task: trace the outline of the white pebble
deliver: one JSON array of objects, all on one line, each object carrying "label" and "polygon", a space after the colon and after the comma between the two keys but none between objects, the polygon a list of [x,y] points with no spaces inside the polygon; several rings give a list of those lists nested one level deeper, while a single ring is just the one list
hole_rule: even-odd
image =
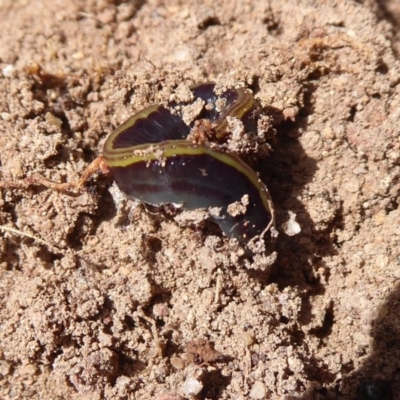
[{"label": "white pebble", "polygon": [[182,385],[181,387],[182,393],[185,397],[190,397],[195,396],[199,394],[203,388],[203,386],[202,382],[201,382],[196,379],[192,377],[188,377]]},{"label": "white pebble", "polygon": [[249,396],[253,399],[257,399],[257,400],[265,398],[266,394],[265,386],[263,382],[259,381],[256,381],[252,387]]},{"label": "white pebble", "polygon": [[298,222],[296,222],[296,214],[291,211],[289,211],[289,220],[285,222],[282,224],[282,228],[286,235],[291,236],[293,236],[301,232],[301,228]]},{"label": "white pebble", "polygon": [[5,77],[11,77],[14,70],[14,66],[10,64],[7,64],[2,70],[2,75]]}]

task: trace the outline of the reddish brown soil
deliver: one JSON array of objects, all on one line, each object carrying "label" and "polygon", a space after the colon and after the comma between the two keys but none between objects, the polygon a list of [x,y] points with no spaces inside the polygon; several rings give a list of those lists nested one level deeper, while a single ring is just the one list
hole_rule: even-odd
[{"label": "reddish brown soil", "polygon": [[[88,191],[76,197],[42,188],[0,190],[0,399],[149,399],[168,400],[193,397],[203,399],[355,399],[360,382],[374,380],[393,387],[394,398],[400,399],[400,207],[400,28],[400,7],[398,1],[256,1],[184,1],[4,0],[0,2],[0,178],[18,180],[37,173],[59,182],[73,181],[100,152],[107,135],[131,114],[150,104],[178,97],[193,83],[212,80],[227,88],[241,83],[252,89],[267,119],[272,115],[276,130],[272,154],[257,166],[272,195],[277,213],[277,259],[271,268],[262,268],[265,258],[252,264],[237,255],[226,238],[180,224],[165,213],[139,208],[130,214],[130,205],[125,199],[116,205],[108,189],[112,181],[105,178],[93,180]],[[287,224],[290,217],[299,223],[302,231],[290,237]]]}]

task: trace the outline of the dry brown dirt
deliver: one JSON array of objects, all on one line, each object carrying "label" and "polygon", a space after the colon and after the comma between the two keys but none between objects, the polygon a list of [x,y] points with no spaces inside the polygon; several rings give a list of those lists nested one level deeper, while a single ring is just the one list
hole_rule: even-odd
[{"label": "dry brown dirt", "polygon": [[[93,179],[86,192],[76,197],[42,188],[0,190],[0,399],[184,399],[355,399],[361,385],[371,381],[392,387],[393,398],[400,399],[400,198],[400,24],[400,7],[397,1],[240,0],[220,1],[0,0],[0,168],[2,180],[19,180],[36,173],[59,182],[73,181],[99,153],[108,134],[135,111],[155,102],[166,102],[194,83],[212,80],[225,87],[242,84],[252,89],[266,117],[273,115],[275,137],[271,144],[273,152],[257,167],[273,198],[277,215],[276,261],[269,269],[236,254],[226,237],[179,223],[166,213],[138,208],[131,212],[129,203],[110,194],[111,178]],[[289,236],[287,222],[294,219],[302,227],[299,233]]]}]

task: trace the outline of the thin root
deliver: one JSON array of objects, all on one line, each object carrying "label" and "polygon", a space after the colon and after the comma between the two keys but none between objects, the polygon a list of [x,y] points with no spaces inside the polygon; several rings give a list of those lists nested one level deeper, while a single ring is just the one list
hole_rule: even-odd
[{"label": "thin root", "polygon": [[8,226],[0,225],[0,230],[4,232],[6,232],[20,236],[26,237],[31,239],[38,243],[47,247],[53,252],[55,252],[59,253],[60,251],[58,248],[40,238],[25,232],[16,229]]},{"label": "thin root", "polygon": [[109,173],[109,170],[102,156],[95,159],[83,172],[79,180],[73,182],[61,183],[50,180],[38,174],[36,174],[19,181],[14,181],[8,180],[0,181],[0,188],[11,189],[27,189],[33,186],[42,186],[46,188],[62,192],[66,192],[76,194],[81,193],[86,182],[98,171],[105,175]]}]

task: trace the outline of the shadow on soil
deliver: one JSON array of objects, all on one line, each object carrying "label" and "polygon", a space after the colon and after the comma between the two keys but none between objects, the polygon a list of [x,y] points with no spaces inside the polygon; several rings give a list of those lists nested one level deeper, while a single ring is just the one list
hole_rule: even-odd
[{"label": "shadow on soil", "polygon": [[[317,390],[310,389],[300,398],[303,400],[342,399],[340,400],[387,400],[398,399],[398,393],[400,393],[400,285],[395,289],[388,297],[377,312],[377,317],[372,322],[370,330],[370,334],[373,342],[371,354],[365,360],[360,368],[356,370],[352,368],[342,371],[342,379],[338,380],[330,385]],[[319,382],[323,384],[324,377],[320,377]]]}]

